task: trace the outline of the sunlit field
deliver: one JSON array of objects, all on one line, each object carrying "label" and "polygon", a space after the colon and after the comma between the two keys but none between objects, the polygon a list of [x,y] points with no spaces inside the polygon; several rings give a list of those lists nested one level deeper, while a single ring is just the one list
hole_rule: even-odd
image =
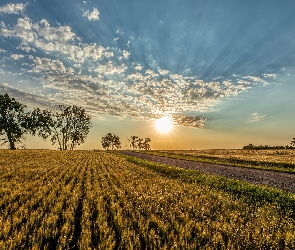
[{"label": "sunlit field", "polygon": [[0,150],[0,249],[174,249],[295,249],[295,215],[294,210],[295,198],[293,194],[219,177],[210,176],[200,173],[152,163],[116,154],[96,151],[62,151],[22,150],[16,151]]},{"label": "sunlit field", "polygon": [[295,164],[295,150],[291,149],[283,150],[285,149],[280,149],[276,150],[272,149],[264,150],[255,150],[227,149],[229,150],[223,149],[212,149],[208,150],[190,150],[172,151],[178,154],[183,154],[197,156],[212,156],[224,159],[233,159],[231,158],[237,159],[257,161],[275,162],[280,163],[288,163]]}]

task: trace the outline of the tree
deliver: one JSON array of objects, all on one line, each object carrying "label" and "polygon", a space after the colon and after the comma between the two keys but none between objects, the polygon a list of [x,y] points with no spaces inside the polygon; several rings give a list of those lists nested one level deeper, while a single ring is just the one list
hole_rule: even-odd
[{"label": "tree", "polygon": [[35,109],[32,113],[34,118],[35,123],[42,129],[39,129],[39,136],[43,137],[43,139],[47,139],[49,136],[53,145],[58,143],[58,149],[63,150],[71,149],[72,151],[77,146],[83,143],[87,136],[91,127],[92,127],[91,121],[91,117],[87,115],[85,109],[75,106],[71,106],[59,105],[59,110],[57,111]]},{"label": "tree", "polygon": [[130,138],[127,138],[127,140],[129,143],[129,147],[133,150],[137,149],[138,147],[139,149],[140,140],[138,139],[141,139],[137,136],[130,136]]},{"label": "tree", "polygon": [[295,148],[295,138],[293,138],[293,140],[291,142],[291,146],[294,146]]},{"label": "tree", "polygon": [[109,133],[103,137],[102,136],[101,144],[102,142],[102,147],[107,150],[109,150],[111,147],[111,150],[117,149],[121,147],[121,145],[120,138],[113,133]]},{"label": "tree", "polygon": [[141,145],[141,149],[148,150],[150,150],[150,145],[151,139],[149,138],[144,138],[142,141]]},{"label": "tree", "polygon": [[149,138],[145,138],[143,139],[137,136],[130,136],[130,138],[127,138],[127,140],[129,143],[129,147],[134,150],[139,149],[150,150],[150,145],[151,139]]},{"label": "tree", "polygon": [[0,94],[0,136],[5,137],[0,139],[5,142],[2,144],[9,143],[9,149],[14,150],[16,149],[16,144],[20,142],[24,138],[24,134],[29,133],[35,134],[36,129],[35,124],[31,122],[30,113],[24,113],[24,109],[26,106],[17,101],[13,98],[10,98],[8,94],[6,93],[3,95]]}]

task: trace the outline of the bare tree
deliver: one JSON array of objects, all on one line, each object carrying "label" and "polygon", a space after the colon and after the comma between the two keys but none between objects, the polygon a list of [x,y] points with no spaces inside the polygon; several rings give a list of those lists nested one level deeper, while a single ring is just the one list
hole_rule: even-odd
[{"label": "bare tree", "polygon": [[107,150],[109,150],[111,147],[111,150],[117,149],[121,147],[121,145],[120,138],[116,135],[113,133],[109,133],[103,137],[102,136],[101,144],[102,142],[102,147]]}]

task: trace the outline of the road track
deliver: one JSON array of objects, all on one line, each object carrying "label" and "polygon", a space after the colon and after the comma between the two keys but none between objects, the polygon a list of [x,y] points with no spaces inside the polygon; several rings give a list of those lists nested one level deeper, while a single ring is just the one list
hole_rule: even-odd
[{"label": "road track", "polygon": [[160,156],[150,155],[132,151],[122,151],[123,154],[159,163],[191,170],[197,170],[204,173],[209,174],[224,176],[230,178],[244,181],[258,185],[265,185],[291,192],[295,194],[295,174],[275,171],[263,170],[256,169],[244,167],[230,166],[226,165],[205,163],[194,161],[184,160],[180,159],[176,159]]}]

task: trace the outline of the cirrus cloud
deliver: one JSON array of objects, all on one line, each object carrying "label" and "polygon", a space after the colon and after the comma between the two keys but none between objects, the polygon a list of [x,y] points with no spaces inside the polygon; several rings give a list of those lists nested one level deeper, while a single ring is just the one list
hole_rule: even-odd
[{"label": "cirrus cloud", "polygon": [[252,113],[251,117],[249,122],[258,122],[262,120],[267,116],[265,115],[260,115],[257,113]]}]

